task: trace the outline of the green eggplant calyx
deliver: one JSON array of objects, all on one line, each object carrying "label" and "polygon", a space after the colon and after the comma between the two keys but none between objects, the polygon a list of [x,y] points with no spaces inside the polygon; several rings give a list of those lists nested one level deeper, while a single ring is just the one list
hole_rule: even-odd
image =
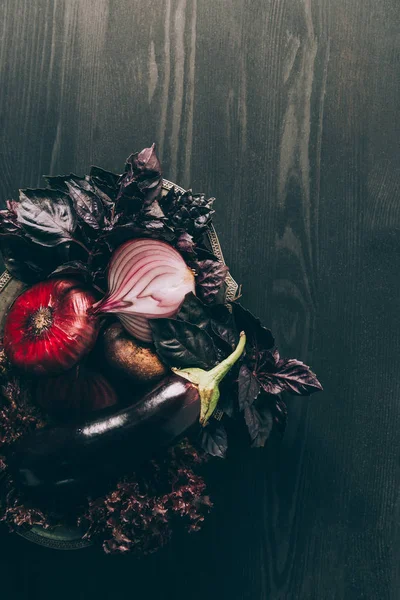
[{"label": "green eggplant calyx", "polygon": [[172,369],[174,373],[188,380],[193,384],[198,386],[201,404],[200,415],[200,421],[201,425],[205,426],[215,410],[217,406],[220,395],[219,385],[224,377],[241,356],[244,350],[246,342],[245,332],[241,332],[239,341],[236,348],[229,356],[220,363],[208,371],[198,368],[186,368],[182,369],[174,368]]}]

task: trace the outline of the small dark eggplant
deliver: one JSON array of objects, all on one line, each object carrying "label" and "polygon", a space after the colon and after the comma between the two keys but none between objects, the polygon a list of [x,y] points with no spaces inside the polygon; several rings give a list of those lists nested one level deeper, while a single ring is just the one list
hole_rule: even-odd
[{"label": "small dark eggplant", "polygon": [[204,425],[215,409],[219,396],[219,383],[244,350],[245,336],[243,335],[236,350],[228,358],[208,372],[198,369],[177,370],[165,378],[134,404],[117,412],[107,414],[79,425],[48,426],[37,430],[14,445],[7,461],[11,478],[19,490],[27,496],[42,503],[47,500],[66,501],[97,489],[99,484],[108,484],[124,473],[131,472],[156,451],[172,443],[199,420]]},{"label": "small dark eggplant", "polygon": [[60,498],[66,494],[66,498],[91,489],[97,480],[110,481],[128,468],[132,469],[145,459],[150,457],[154,450],[170,444],[197,421],[200,413],[200,395],[196,385],[173,373],[164,379],[155,387],[135,404],[111,414],[107,411],[105,415],[78,425],[70,425],[51,426],[40,429],[15,444],[13,452],[8,459],[9,473],[20,491],[28,494],[33,498]]}]

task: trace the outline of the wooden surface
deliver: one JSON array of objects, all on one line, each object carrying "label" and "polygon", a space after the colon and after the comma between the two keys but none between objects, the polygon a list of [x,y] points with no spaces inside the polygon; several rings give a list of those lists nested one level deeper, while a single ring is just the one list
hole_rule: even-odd
[{"label": "wooden surface", "polygon": [[202,533],[179,540],[155,556],[137,563],[130,556],[108,558],[93,550],[64,553],[39,548],[1,530],[0,592],[2,599],[120,599],[322,600],[395,599],[400,598],[399,463],[400,398],[399,367],[400,345],[400,171],[399,162],[400,116],[399,33],[400,3],[396,0],[123,0],[4,0],[0,1],[0,196],[3,203],[20,187],[40,185],[40,174],[84,173],[91,163],[118,171],[129,153],[156,141],[166,177],[218,198],[216,223],[228,264],[244,288],[244,302],[272,327],[283,354],[297,356],[312,365],[324,384],[325,392],[310,399],[289,399],[289,429],[281,446],[254,452],[218,466],[213,488],[216,507]]}]

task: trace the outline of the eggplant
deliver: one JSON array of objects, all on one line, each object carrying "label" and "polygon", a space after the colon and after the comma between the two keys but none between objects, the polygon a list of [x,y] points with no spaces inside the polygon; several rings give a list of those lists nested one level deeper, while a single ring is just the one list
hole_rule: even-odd
[{"label": "eggplant", "polygon": [[219,383],[244,350],[246,338],[242,333],[239,343],[230,356],[209,371],[196,368],[176,369],[131,406],[76,425],[70,424],[44,427],[15,443],[10,454],[6,457],[9,474],[20,492],[41,504],[46,501],[59,503],[71,501],[90,491],[91,495],[102,492],[104,488],[122,474],[131,472],[158,450],[171,444],[197,422],[205,425],[215,409],[219,398]]},{"label": "eggplant", "polygon": [[13,481],[22,493],[36,499],[71,497],[86,492],[96,486],[96,482],[110,482],[127,469],[131,471],[152,455],[156,450],[169,445],[198,421],[200,410],[200,394],[197,386],[179,375],[170,374],[133,405],[113,413],[76,425],[47,426],[34,432],[13,446],[13,451],[7,459],[9,472]]}]

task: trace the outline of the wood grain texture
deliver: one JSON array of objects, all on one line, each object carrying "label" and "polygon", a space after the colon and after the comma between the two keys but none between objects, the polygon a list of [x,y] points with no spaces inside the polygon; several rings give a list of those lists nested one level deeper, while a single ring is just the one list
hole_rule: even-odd
[{"label": "wood grain texture", "polygon": [[156,141],[167,178],[218,198],[216,223],[228,264],[244,289],[244,302],[274,329],[282,354],[296,356],[313,365],[326,389],[318,398],[289,400],[289,426],[284,441],[213,466],[210,477],[216,509],[200,534],[175,540],[169,547],[144,561],[103,556],[94,549],[65,554],[35,547],[3,530],[0,540],[1,592],[5,598],[105,600],[111,597],[242,600],[394,600],[400,596],[399,460],[400,390],[398,360],[400,353],[400,169],[398,163],[400,147],[399,0],[154,0],[148,4],[134,0],[2,0],[0,7],[0,197],[2,204],[21,187],[40,185],[41,174],[84,173],[92,163],[118,171],[129,153]]}]

